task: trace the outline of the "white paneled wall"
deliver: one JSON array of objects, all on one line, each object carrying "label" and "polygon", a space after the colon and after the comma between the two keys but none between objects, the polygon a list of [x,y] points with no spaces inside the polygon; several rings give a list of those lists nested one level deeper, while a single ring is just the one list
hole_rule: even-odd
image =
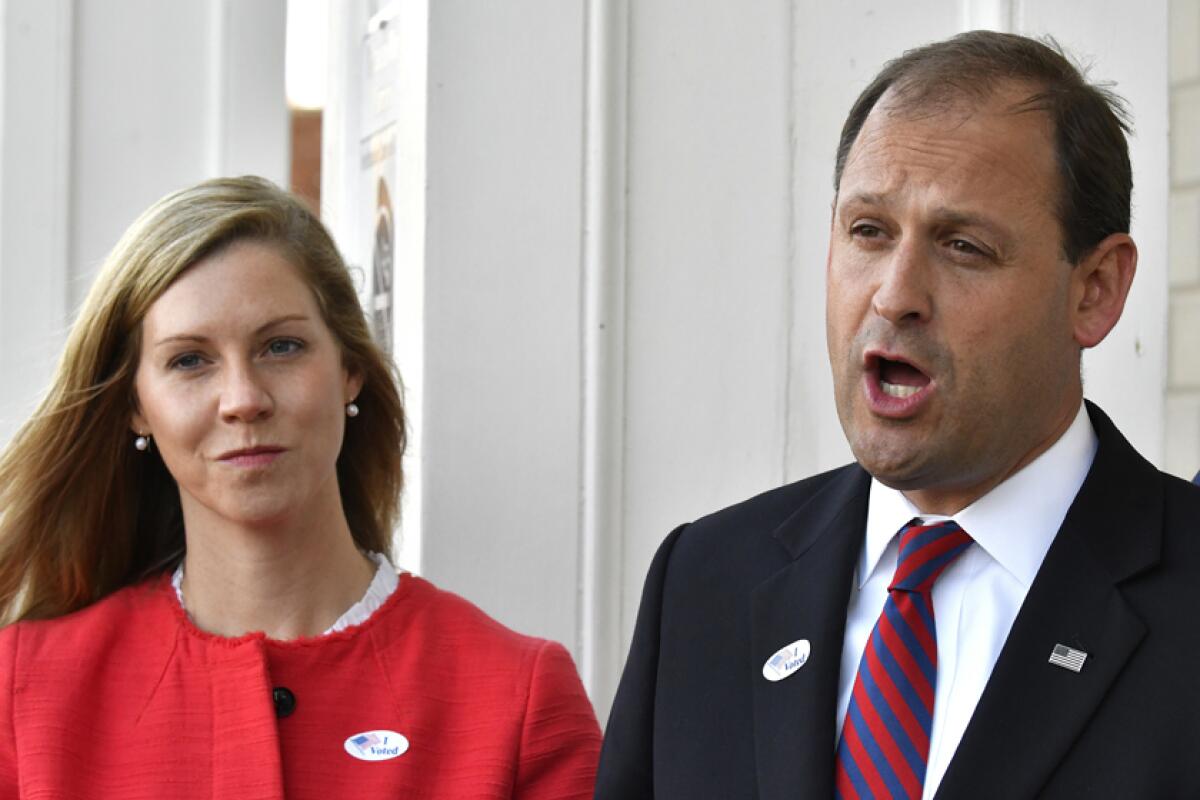
[{"label": "white paneled wall", "polygon": [[1171,183],[1169,223],[1170,237],[1170,280],[1169,378],[1167,398],[1165,468],[1182,477],[1190,478],[1200,470],[1200,0],[1170,0],[1170,23]]},{"label": "white paneled wall", "polygon": [[69,0],[11,0],[0,6],[0,251],[0,443],[5,443],[32,409],[45,388],[69,319],[69,260],[71,229],[68,223],[71,156],[71,48],[73,17]]},{"label": "white paneled wall", "polygon": [[584,128],[584,5],[556,0],[513,0],[500,4],[439,0],[430,4],[425,317],[422,567],[435,580],[470,597],[514,626],[577,645],[579,633],[582,315],[581,247]]},{"label": "white paneled wall", "polygon": [[610,533],[622,542],[620,653],[626,649],[647,565],[659,542],[674,525],[781,483],[786,437],[788,369],[790,208],[790,5],[787,1],[715,4],[701,15],[685,0],[630,4],[627,194],[627,315],[625,333],[625,425],[620,434],[625,452],[624,509],[621,527]]}]

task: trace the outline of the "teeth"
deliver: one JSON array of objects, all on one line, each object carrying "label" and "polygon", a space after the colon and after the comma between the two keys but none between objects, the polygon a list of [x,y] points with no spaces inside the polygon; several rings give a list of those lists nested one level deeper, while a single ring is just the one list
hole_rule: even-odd
[{"label": "teeth", "polygon": [[881,380],[880,384],[883,391],[886,395],[897,398],[906,398],[916,394],[921,390],[921,387],[892,384]]}]

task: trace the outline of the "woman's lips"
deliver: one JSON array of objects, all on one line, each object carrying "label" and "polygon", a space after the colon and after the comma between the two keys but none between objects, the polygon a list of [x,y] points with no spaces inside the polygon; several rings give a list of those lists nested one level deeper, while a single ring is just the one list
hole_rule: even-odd
[{"label": "woman's lips", "polygon": [[246,468],[266,466],[272,463],[285,452],[285,448],[275,447],[256,447],[223,453],[218,460],[223,463],[233,466]]}]

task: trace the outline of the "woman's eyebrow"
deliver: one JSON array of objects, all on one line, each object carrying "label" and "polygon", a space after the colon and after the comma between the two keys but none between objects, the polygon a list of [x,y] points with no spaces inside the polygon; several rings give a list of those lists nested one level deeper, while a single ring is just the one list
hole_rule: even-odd
[{"label": "woman's eyebrow", "polygon": [[[174,334],[158,339],[155,343],[155,347],[178,342],[190,342],[203,343],[209,341],[209,337],[200,334],[183,333]],[[254,335],[259,335],[276,326],[289,322],[298,321],[307,322],[310,318],[306,315],[297,313],[284,315],[270,320],[254,330]]]}]

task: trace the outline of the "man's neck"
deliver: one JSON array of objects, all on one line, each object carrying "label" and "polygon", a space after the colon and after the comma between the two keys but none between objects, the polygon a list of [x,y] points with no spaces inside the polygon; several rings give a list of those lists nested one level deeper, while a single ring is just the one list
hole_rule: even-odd
[{"label": "man's neck", "polygon": [[951,516],[969,506],[1017,473],[1052,447],[1068,430],[1078,413],[1079,406],[1077,402],[1056,418],[1053,425],[1019,458],[1006,468],[968,486],[935,487],[903,491],[904,496],[923,514]]}]

